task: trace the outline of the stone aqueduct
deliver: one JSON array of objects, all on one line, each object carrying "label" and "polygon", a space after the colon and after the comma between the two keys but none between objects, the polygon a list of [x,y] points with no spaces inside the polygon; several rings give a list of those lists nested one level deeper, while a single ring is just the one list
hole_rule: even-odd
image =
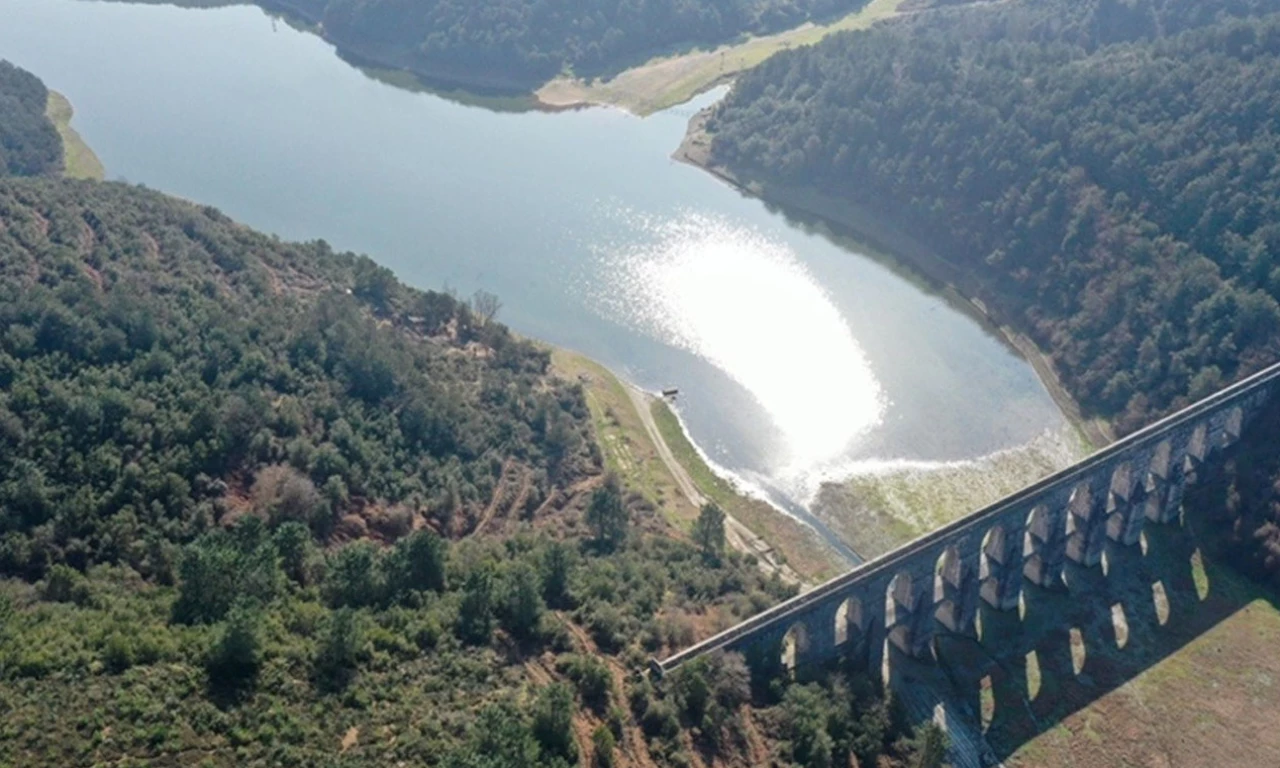
[{"label": "stone aqueduct", "polygon": [[1079,463],[994,504],[939,529],[664,660],[650,663],[658,677],[697,657],[719,650],[774,655],[787,667],[823,662],[838,655],[857,653],[872,670],[880,668],[891,646],[915,658],[929,658],[937,632],[974,635],[980,600],[997,610],[1016,610],[1025,583],[1052,588],[1063,584],[1064,566],[1068,559],[1088,567],[1099,565],[1108,539],[1123,545],[1138,545],[1144,525],[1171,523],[1179,518],[1183,490],[1210,456],[1238,440],[1246,424],[1280,388],[1280,365],[1276,365],[1119,441]]}]

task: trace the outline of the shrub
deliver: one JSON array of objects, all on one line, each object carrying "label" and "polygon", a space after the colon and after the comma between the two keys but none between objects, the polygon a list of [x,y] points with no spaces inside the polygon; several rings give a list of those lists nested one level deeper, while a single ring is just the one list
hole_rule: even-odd
[{"label": "shrub", "polygon": [[262,648],[258,630],[262,615],[242,601],[232,608],[219,631],[206,659],[206,670],[209,676],[211,686],[218,688],[238,688],[251,682],[256,676],[261,663]]},{"label": "shrub", "polygon": [[534,736],[546,754],[563,758],[571,764],[577,762],[577,749],[573,734],[572,725],[574,706],[572,690],[562,684],[553,684],[542,689],[534,703],[531,729]]},{"label": "shrub", "polygon": [[341,608],[332,614],[328,629],[319,646],[315,662],[316,673],[321,686],[332,689],[340,689],[348,684],[356,669],[363,646],[363,634],[357,613],[349,608]]},{"label": "shrub", "polygon": [[87,584],[82,574],[67,565],[56,564],[50,568],[40,591],[43,599],[50,602],[71,602],[82,606],[89,601],[90,595]]},{"label": "shrub", "polygon": [[598,768],[612,768],[614,761],[615,737],[608,727],[601,725],[596,728],[592,736],[594,765]]},{"label": "shrub", "polygon": [[561,672],[574,681],[585,704],[599,714],[604,713],[610,702],[613,687],[611,674],[606,664],[597,656],[573,654],[563,658],[557,665]]}]

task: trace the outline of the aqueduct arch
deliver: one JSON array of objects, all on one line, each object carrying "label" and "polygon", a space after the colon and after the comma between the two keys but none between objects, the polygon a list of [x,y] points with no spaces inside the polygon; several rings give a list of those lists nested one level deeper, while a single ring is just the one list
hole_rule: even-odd
[{"label": "aqueduct arch", "polygon": [[1077,464],[800,595],[651,666],[659,676],[700,655],[718,650],[740,650],[753,654],[778,654],[785,670],[835,657],[855,643],[868,649],[866,662],[874,668],[887,660],[880,655],[890,646],[915,658],[930,658],[937,631],[970,631],[979,600],[1004,611],[1016,607],[1026,582],[1041,588],[1064,589],[1063,570],[1066,557],[1090,567],[1097,564],[1108,538],[1126,545],[1138,541],[1144,526],[1178,520],[1184,488],[1210,454],[1237,441],[1251,420],[1280,388],[1280,367],[1276,365],[1109,446]]}]

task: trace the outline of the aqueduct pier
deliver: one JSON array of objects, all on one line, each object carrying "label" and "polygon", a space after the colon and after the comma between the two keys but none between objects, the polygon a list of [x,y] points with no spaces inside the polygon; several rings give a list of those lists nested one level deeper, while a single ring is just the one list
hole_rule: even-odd
[{"label": "aqueduct pier", "polygon": [[1280,388],[1279,363],[1116,442],[1075,465],[848,572],[664,660],[650,663],[658,677],[701,655],[728,649],[763,659],[772,654],[785,668],[820,663],[840,655],[859,654],[871,670],[880,668],[890,647],[917,659],[930,657],[936,632],[974,635],[980,599],[996,610],[1016,610],[1025,583],[1050,588],[1063,586],[1063,568],[1068,559],[1087,567],[1099,566],[1108,539],[1122,545],[1138,545],[1144,525],[1169,523],[1179,518],[1183,491],[1213,454],[1238,441],[1246,425]]}]

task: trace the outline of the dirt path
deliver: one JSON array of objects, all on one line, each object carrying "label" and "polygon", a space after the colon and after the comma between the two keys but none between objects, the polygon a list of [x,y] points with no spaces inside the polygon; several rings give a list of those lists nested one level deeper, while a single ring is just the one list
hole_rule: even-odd
[{"label": "dirt path", "polygon": [[653,418],[647,394],[629,385],[623,385],[648,435],[659,455],[685,496],[699,510],[708,500],[700,492],[683,466],[679,462],[662,436]]},{"label": "dirt path", "polygon": [[[592,736],[595,727],[590,717],[583,710],[576,710],[572,718],[571,725],[578,748],[579,760],[579,765],[588,768],[592,765]],[[543,688],[551,685],[557,681],[558,676],[541,656],[527,659],[524,665],[529,677],[538,687]]]},{"label": "dirt path", "polygon": [[[615,695],[618,699],[617,704],[625,708],[626,670],[614,657],[601,653],[594,641],[584,629],[573,622],[561,611],[555,612],[582,650],[601,659],[610,670]],[[642,731],[629,717],[624,725],[622,741],[618,744],[618,750],[631,764],[645,768],[657,768],[649,752],[647,743]]]},{"label": "dirt path", "polygon": [[510,478],[510,474],[515,466],[513,459],[507,459],[504,463],[501,470],[498,483],[494,490],[490,503],[485,510],[482,516],[473,529],[465,538],[470,538],[480,534],[485,527],[492,519],[501,506],[508,492]]},{"label": "dirt path", "polygon": [[771,752],[761,733],[760,733],[750,711],[744,710],[739,713],[743,724],[743,734],[747,744],[748,752],[752,765],[760,766],[769,764]]},{"label": "dirt path", "polygon": [[[623,385],[630,399],[661,459],[685,496],[698,510],[710,500],[701,493],[684,467],[676,458],[658,429],[650,408],[649,395],[629,385]],[[771,546],[725,510],[726,541],[736,551],[755,556],[762,569],[769,573],[776,572],[783,581],[791,584],[804,585],[803,581],[795,571],[785,564],[779,562]]]}]

